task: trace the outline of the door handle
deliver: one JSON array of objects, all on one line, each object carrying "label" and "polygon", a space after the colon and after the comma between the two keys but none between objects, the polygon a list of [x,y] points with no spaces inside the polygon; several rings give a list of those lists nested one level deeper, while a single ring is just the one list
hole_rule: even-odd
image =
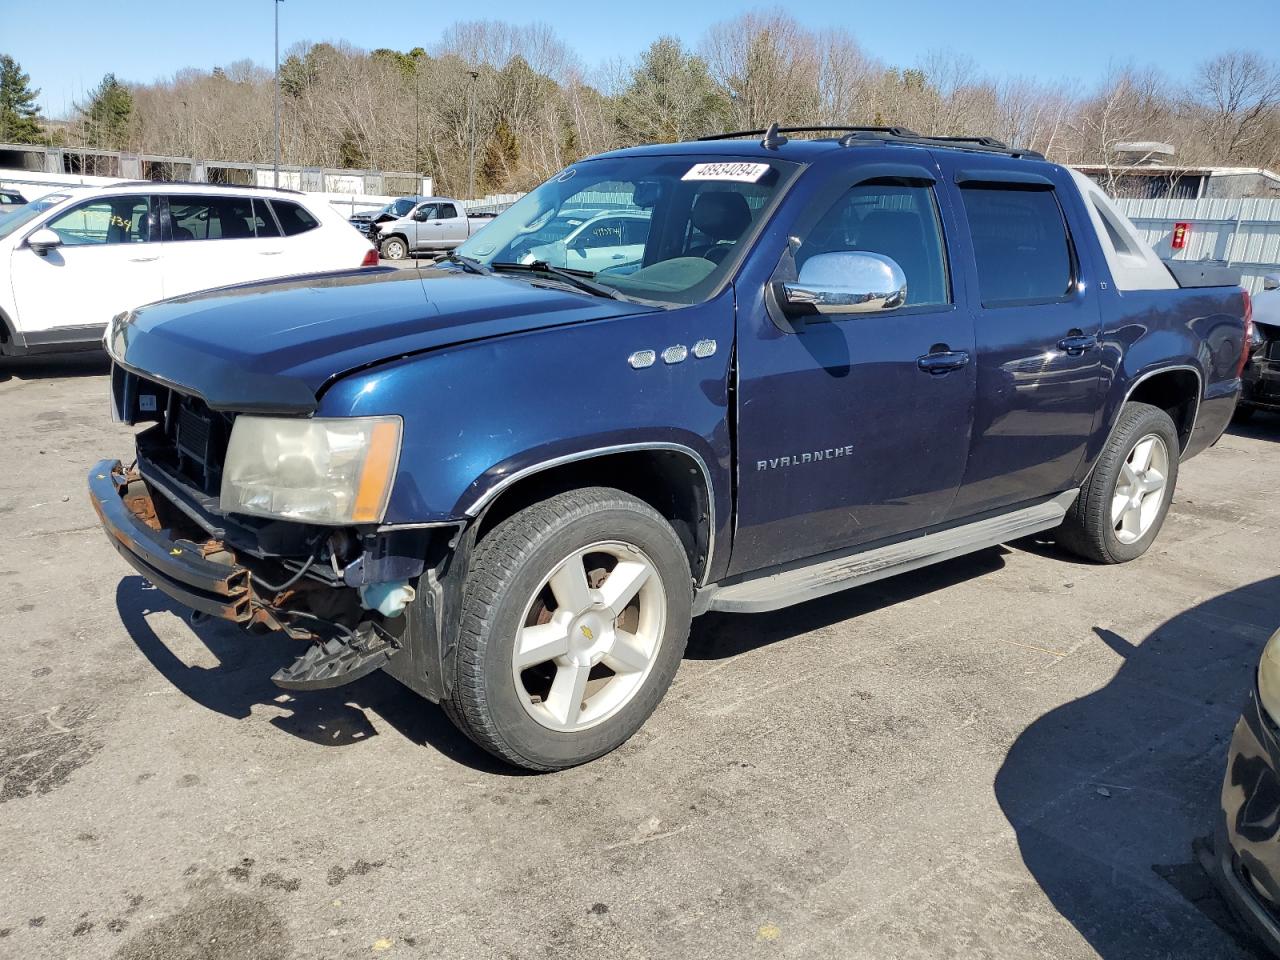
[{"label": "door handle", "polygon": [[1079,356],[1098,345],[1098,339],[1096,335],[1084,335],[1078,330],[1072,330],[1068,336],[1058,341],[1057,345],[1059,349],[1071,356]]},{"label": "door handle", "polygon": [[621,260],[625,259],[625,254],[618,254],[612,255],[611,260]]},{"label": "door handle", "polygon": [[962,368],[968,364],[971,355],[966,351],[937,351],[916,358],[919,369],[932,374],[942,374],[954,370]]},{"label": "door handle", "polygon": [[160,258],[157,256],[151,256],[153,257],[131,258],[129,262],[137,263],[141,263],[152,262]]},{"label": "door handle", "polygon": [[283,250],[272,250],[270,251],[259,251],[259,255],[264,256],[271,256],[283,254]]}]

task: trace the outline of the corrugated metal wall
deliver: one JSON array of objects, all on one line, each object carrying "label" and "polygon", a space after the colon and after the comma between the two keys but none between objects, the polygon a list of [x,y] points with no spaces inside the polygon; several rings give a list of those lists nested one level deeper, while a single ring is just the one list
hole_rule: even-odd
[{"label": "corrugated metal wall", "polygon": [[[1217,259],[1240,269],[1245,287],[1255,293],[1262,289],[1262,276],[1280,272],[1280,199],[1122,200],[1114,201],[1161,258],[1183,260]],[[1171,250],[1171,237],[1176,222],[1190,223],[1185,249],[1177,251]]]}]

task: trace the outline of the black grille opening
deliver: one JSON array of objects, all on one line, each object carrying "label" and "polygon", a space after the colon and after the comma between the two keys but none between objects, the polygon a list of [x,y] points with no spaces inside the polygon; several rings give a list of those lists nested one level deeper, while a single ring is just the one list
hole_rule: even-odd
[{"label": "black grille opening", "polygon": [[[212,411],[201,399],[165,390],[157,417],[162,423],[139,436],[139,453],[182,479],[204,495],[216,499],[220,493],[223,465],[235,415]],[[143,387],[164,389],[143,380]]]}]

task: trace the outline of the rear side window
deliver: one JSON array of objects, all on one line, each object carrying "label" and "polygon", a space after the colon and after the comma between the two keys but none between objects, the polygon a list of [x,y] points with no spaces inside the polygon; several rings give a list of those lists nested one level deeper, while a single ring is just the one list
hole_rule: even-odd
[{"label": "rear side window", "polygon": [[1067,296],[1074,281],[1073,259],[1062,212],[1053,189],[1017,189],[967,185],[961,191],[974,246],[981,302],[984,307],[1062,300]]},{"label": "rear side window", "polygon": [[308,211],[300,205],[292,202],[276,199],[270,201],[285,236],[293,236],[315,228],[319,226],[318,220]]},{"label": "rear side window", "polygon": [[436,218],[441,219],[452,219],[458,217],[457,208],[452,204],[445,203],[439,204],[437,209]]},{"label": "rear side window", "polygon": [[276,223],[268,204],[265,200],[255,198],[252,202],[252,209],[253,215],[252,220],[257,238],[275,238],[281,235],[280,229]]},{"label": "rear side window", "polygon": [[170,236],[173,241],[234,239],[253,239],[256,235],[256,220],[251,199],[245,197],[219,196],[169,195],[168,200]]}]

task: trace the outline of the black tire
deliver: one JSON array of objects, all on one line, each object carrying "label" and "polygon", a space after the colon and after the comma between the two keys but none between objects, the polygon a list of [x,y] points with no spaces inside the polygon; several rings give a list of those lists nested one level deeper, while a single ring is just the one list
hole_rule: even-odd
[{"label": "black tire", "polygon": [[408,257],[408,248],[407,241],[398,236],[383,239],[379,247],[380,256],[384,259],[393,260],[402,260]]},{"label": "black tire", "polygon": [[[1166,411],[1148,404],[1132,402],[1123,407],[1105,447],[1055,537],[1060,546],[1088,560],[1106,564],[1127,562],[1141,556],[1157,538],[1170,506],[1176,485],[1180,447],[1176,428]],[[1133,543],[1121,542],[1112,523],[1111,505],[1123,466],[1138,442],[1152,435],[1159,437],[1165,445],[1169,457],[1162,504],[1146,532]]]},{"label": "black tire", "polygon": [[[559,494],[516,513],[493,528],[476,547],[467,578],[453,689],[443,706],[450,719],[477,745],[513,765],[540,771],[562,769],[590,761],[620,746],[639,729],[663,697],[682,659],[691,621],[692,583],[686,551],[669,523],[645,502],[613,488],[586,488]],[[513,677],[512,658],[522,616],[544,580],[567,555],[599,541],[615,541],[636,547],[651,561],[666,598],[664,628],[650,671],[623,707],[595,725],[579,731],[561,732],[539,724],[526,709]]]},{"label": "black tire", "polygon": [[1239,403],[1236,407],[1231,418],[1233,423],[1244,423],[1248,421],[1252,418],[1256,411],[1255,407]]}]

